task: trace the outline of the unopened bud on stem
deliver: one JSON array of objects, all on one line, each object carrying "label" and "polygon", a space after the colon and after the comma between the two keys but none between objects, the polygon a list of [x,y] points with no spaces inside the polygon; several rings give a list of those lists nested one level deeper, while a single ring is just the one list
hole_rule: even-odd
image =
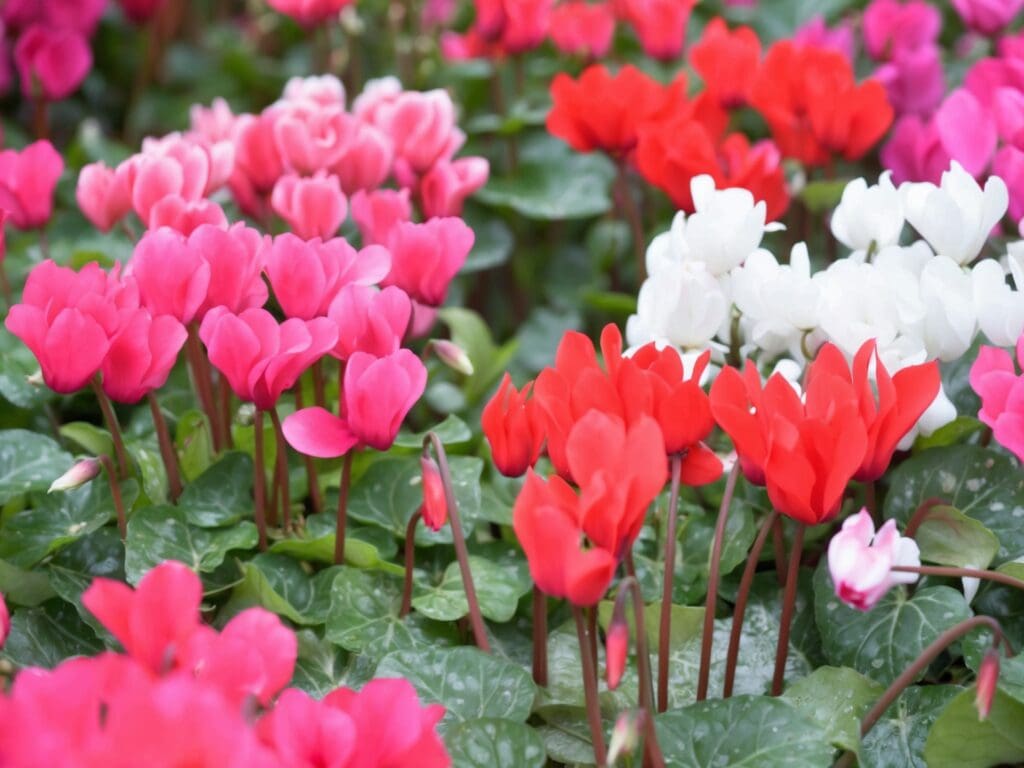
[{"label": "unopened bud on stem", "polygon": [[55,480],[48,489],[48,493],[73,489],[81,486],[90,481],[100,473],[102,466],[101,459],[94,457],[89,457],[78,462],[62,475]]}]

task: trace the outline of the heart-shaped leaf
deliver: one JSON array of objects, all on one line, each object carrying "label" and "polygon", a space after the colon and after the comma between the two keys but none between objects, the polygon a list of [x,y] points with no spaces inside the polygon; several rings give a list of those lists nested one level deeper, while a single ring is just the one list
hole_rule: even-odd
[{"label": "heart-shaped leaf", "polygon": [[452,760],[452,768],[543,768],[547,758],[544,744],[537,732],[527,725],[505,719],[483,718],[459,723],[447,729],[444,739]]},{"label": "heart-shaped leaf", "polygon": [[42,434],[26,430],[14,429],[0,431],[0,505],[13,497],[32,491],[45,491],[53,481],[71,467],[73,460],[70,454],[64,451],[57,442]]}]

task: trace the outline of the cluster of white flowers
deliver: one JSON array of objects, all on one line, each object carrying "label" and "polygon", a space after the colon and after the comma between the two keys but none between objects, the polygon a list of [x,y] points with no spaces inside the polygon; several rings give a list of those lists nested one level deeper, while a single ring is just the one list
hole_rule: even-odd
[{"label": "cluster of white flowers", "polygon": [[[980,331],[997,346],[1014,345],[1024,328],[1024,242],[1011,244],[1005,259],[979,258],[992,230],[1007,212],[1008,198],[1005,182],[992,176],[983,188],[955,161],[937,186],[930,183],[907,183],[895,188],[886,172],[873,187],[862,178],[849,182],[831,218],[832,235],[852,251],[814,274],[805,243],[795,245],[786,264],[760,245],[763,237],[774,225],[765,225],[765,206],[744,189],[716,190],[709,176],[695,178],[692,183],[695,214],[678,213],[669,232],[657,236],[647,251],[648,278],[640,289],[637,312],[627,323],[627,342],[634,347],[652,341],[677,347],[686,356],[711,347],[720,361],[731,345],[762,363],[789,359],[801,367],[823,342],[832,341],[850,358],[865,341],[876,338],[881,359],[890,372],[929,360],[953,361],[966,353]],[[918,424],[925,435],[954,418],[955,411],[943,392]],[[905,223],[909,223],[922,239],[901,245]]]}]

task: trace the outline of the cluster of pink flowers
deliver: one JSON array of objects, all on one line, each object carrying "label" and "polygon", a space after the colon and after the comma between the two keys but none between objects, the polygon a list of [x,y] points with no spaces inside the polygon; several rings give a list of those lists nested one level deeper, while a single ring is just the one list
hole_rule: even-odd
[{"label": "cluster of pink flowers", "polygon": [[130,766],[276,767],[331,766],[342,768],[444,768],[452,763],[435,728],[445,711],[440,705],[422,706],[412,685],[405,679],[375,679],[358,691],[341,687],[320,700],[288,686],[297,658],[297,638],[275,615],[257,607],[238,614],[219,632],[200,622],[202,587],[199,577],[180,563],[166,562],[149,571],[135,590],[120,582],[98,578],[82,597],[83,603],[121,644],[125,652],[68,660],[52,670],[29,668],[20,672],[7,694],[0,694],[0,764],[13,768],[46,765],[80,768]]},{"label": "cluster of pink flowers", "polygon": [[[978,415],[979,419],[993,430],[993,438],[1024,462],[1024,375],[1019,374],[1009,353],[1005,350],[997,347],[983,346],[970,370],[970,384],[981,399],[981,408]],[[1016,344],[1017,364],[1024,366],[1024,335]]]}]

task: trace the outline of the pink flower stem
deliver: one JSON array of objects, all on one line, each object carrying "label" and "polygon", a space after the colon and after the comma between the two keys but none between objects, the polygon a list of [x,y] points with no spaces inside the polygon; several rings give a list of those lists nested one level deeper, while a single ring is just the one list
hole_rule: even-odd
[{"label": "pink flower stem", "polygon": [[404,564],[405,570],[402,600],[399,617],[403,618],[411,612],[411,605],[415,560],[415,531],[422,517],[422,509],[417,509],[411,517],[407,525],[406,532],[404,555]]},{"label": "pink flower stem", "polygon": [[119,533],[122,542],[125,541],[127,533],[127,526],[126,515],[122,495],[114,465],[110,457],[104,454],[98,457],[106,472],[113,500],[116,514]]},{"label": "pink flower stem", "polygon": [[168,480],[168,487],[171,501],[176,503],[182,491],[182,484],[178,464],[178,458],[170,434],[167,423],[163,415],[156,397],[153,391],[146,394],[157,437],[160,451]]},{"label": "pink flower stem", "polygon": [[544,687],[548,686],[548,620],[547,613],[548,609],[547,596],[538,588],[534,585],[532,599],[532,609],[533,621],[532,630],[533,646],[532,665],[533,679],[538,686]]},{"label": "pink flower stem", "polygon": [[774,671],[771,690],[771,696],[780,696],[783,690],[786,663],[789,650],[789,640],[793,615],[795,611],[796,598],[800,563],[806,526],[801,523],[797,523],[788,566]]},{"label": "pink flower stem", "polygon": [[648,768],[665,768],[665,762],[657,737],[653,719],[650,715],[653,711],[654,703],[651,665],[646,633],[643,599],[638,580],[631,575],[621,580],[617,594],[613,614],[621,618],[624,614],[626,598],[632,597],[635,627],[638,680],[638,707],[645,715],[642,719],[645,733],[644,744],[644,765]]},{"label": "pink flower stem", "polygon": [[48,103],[44,96],[39,96],[33,100],[33,129],[36,139],[41,140],[49,138],[49,133]]},{"label": "pink flower stem", "polygon": [[266,494],[266,478],[264,466],[264,451],[263,410],[256,409],[254,419],[254,515],[259,535],[259,547],[262,552],[267,549]]},{"label": "pink flower stem", "polygon": [[632,194],[629,183],[627,168],[625,161],[620,161],[618,165],[618,173],[616,183],[616,197],[624,219],[630,229],[633,246],[638,286],[646,279],[646,246],[641,215]]},{"label": "pink flower stem", "polygon": [[322,408],[326,408],[326,403],[325,384],[323,370],[323,359],[315,361],[312,366],[312,373],[315,405]]},{"label": "pink flower stem", "polygon": [[220,433],[219,422],[214,404],[210,374],[198,334],[198,325],[193,323],[189,325],[186,343],[186,354],[189,366],[192,372],[193,386],[202,408],[209,422],[214,449],[218,452],[222,451],[223,444]]},{"label": "pink flower stem", "polygon": [[663,570],[663,584],[659,631],[658,656],[657,712],[665,712],[668,704],[668,660],[670,649],[670,639],[672,596],[675,571],[677,536],[678,500],[681,475],[681,456],[676,454],[671,457],[670,467],[671,477],[670,495],[666,517],[665,544]]},{"label": "pink flower stem", "polygon": [[916,574],[960,578],[975,578],[988,580],[1016,588],[1024,591],[1024,581],[998,571],[967,568],[932,566],[893,566],[891,570],[897,572],[918,573]]},{"label": "pink flower stem", "polygon": [[[318,475],[315,464],[314,458],[302,453],[304,466],[306,471],[309,494],[311,507],[314,513],[319,513],[323,511],[323,502],[320,490]],[[295,405],[296,411],[303,409],[303,400],[301,383],[294,390]]]},{"label": "pink flower stem", "polygon": [[276,443],[276,472],[278,477],[283,527],[286,532],[291,530],[291,510],[290,487],[287,453],[288,447],[285,440],[281,423],[276,407],[272,407],[269,412],[275,433]]},{"label": "pink flower stem", "polygon": [[425,454],[432,446],[440,471],[453,539],[469,610],[469,618],[476,645],[485,652],[490,652],[490,646],[478,601],[468,559],[469,555],[462,527],[450,469],[445,450],[439,437],[432,431],[424,438],[423,447]]},{"label": "pink flower stem", "polygon": [[350,449],[345,455],[342,466],[341,483],[339,489],[338,502],[336,516],[336,531],[334,560],[336,564],[342,564],[344,560],[347,517],[347,507],[351,478],[351,468],[354,450]]},{"label": "pink flower stem", "polygon": [[778,512],[774,510],[763,521],[746,562],[738,589],[731,628],[724,675],[723,698],[729,698],[732,694],[740,645],[742,629],[749,594],[760,557],[768,536],[778,518]]},{"label": "pink flower stem", "polygon": [[738,478],[740,466],[738,460],[730,472],[721,502],[714,535],[709,565],[709,579],[706,599],[696,700],[701,702],[707,697],[713,641],[714,621],[720,573],[720,563],[728,515]]},{"label": "pink flower stem", "polygon": [[[916,660],[902,672],[867,713],[861,721],[860,733],[862,738],[867,734],[906,688],[914,683],[922,672],[949,646],[976,628],[983,626],[988,627],[993,633],[993,650],[1002,644],[1008,656],[1013,656],[1013,650],[998,621],[989,616],[979,615],[965,620],[955,625],[944,632],[923,650]],[[847,768],[854,764],[854,754],[847,751],[835,765],[835,768]]]},{"label": "pink flower stem", "polygon": [[100,383],[99,374],[90,381],[98,402],[107,428],[111,435],[118,464],[118,477],[122,479],[128,476],[130,466],[121,431],[112,404],[104,392]]},{"label": "pink flower stem", "polygon": [[582,608],[573,604],[572,609],[576,625],[581,658],[582,673],[583,677],[587,716],[592,740],[596,766],[605,766],[607,756],[597,688],[596,661],[591,652],[591,645]]}]

